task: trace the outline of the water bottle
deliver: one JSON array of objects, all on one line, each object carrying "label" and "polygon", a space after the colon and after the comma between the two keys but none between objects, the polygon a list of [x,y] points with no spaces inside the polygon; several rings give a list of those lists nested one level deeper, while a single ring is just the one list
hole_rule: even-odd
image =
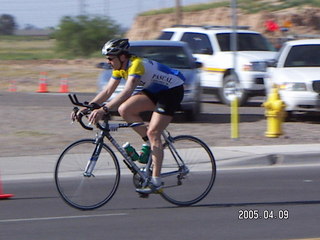
[{"label": "water bottle", "polygon": [[141,152],[140,150],[139,162],[144,164],[148,162],[149,157],[150,153],[151,150],[149,145],[147,144],[143,144],[142,147]]},{"label": "water bottle", "polygon": [[139,160],[139,156],[135,149],[131,146],[129,142],[126,142],[123,146],[123,147],[127,153],[131,158],[134,162],[135,161]]}]

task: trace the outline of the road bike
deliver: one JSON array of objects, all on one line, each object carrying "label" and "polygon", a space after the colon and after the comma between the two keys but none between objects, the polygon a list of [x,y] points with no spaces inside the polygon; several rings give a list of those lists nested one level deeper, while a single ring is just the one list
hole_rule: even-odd
[{"label": "road bike", "polygon": [[[98,208],[102,206],[112,199],[118,188],[120,180],[120,173],[125,167],[121,167],[117,156],[114,150],[117,150],[123,160],[125,166],[130,170],[133,175],[133,184],[135,188],[147,187],[152,177],[152,160],[150,155],[147,163],[143,164],[132,160],[125,150],[115,139],[111,134],[122,128],[132,128],[143,125],[144,122],[127,123],[111,122],[109,114],[104,120],[96,124],[97,133],[95,138],[91,139],[82,139],[72,143],[62,152],[57,161],[54,174],[56,187],[63,200],[72,207],[83,210],[90,210]],[[187,135],[172,136],[167,129],[162,133],[164,153],[164,157],[161,175],[163,182],[163,189],[160,194],[164,199],[173,204],[180,206],[186,206],[194,204],[205,198],[212,188],[216,175],[216,165],[214,156],[208,146],[201,140],[193,136]],[[93,110],[101,107],[102,105],[79,102],[75,94],[69,94],[70,101],[76,106],[85,107],[78,116],[78,121],[82,127],[88,130],[96,129],[88,123],[87,117]],[[140,194],[140,197],[148,198],[148,194]],[[74,107],[75,114],[79,112],[79,107]],[[109,140],[110,144],[104,143],[105,139]]]}]

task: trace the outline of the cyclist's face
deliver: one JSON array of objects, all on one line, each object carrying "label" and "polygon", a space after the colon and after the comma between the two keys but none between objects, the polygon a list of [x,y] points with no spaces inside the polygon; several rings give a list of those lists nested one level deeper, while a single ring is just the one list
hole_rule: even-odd
[{"label": "cyclist's face", "polygon": [[113,69],[118,70],[121,68],[121,64],[120,60],[118,56],[107,56],[106,59],[107,59],[107,63],[111,65]]}]

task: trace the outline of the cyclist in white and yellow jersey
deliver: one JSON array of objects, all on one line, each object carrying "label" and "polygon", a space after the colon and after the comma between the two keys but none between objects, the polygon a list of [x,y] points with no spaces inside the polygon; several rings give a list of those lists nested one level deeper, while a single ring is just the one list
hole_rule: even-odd
[{"label": "cyclist in white and yellow jersey", "polygon": [[[128,122],[139,122],[143,121],[139,114],[145,111],[153,111],[151,119],[148,128],[143,126],[133,128],[142,138],[146,142],[150,144],[153,164],[153,169],[151,182],[148,187],[141,189],[137,189],[137,192],[146,194],[160,192],[162,187],[162,184],[160,176],[163,158],[163,149],[161,139],[161,134],[172,120],[175,111],[178,109],[183,98],[184,91],[183,86],[185,79],[181,72],[154,61],[147,59],[131,55],[129,51],[129,44],[128,39],[114,39],[107,42],[102,49],[102,54],[106,56],[108,62],[113,68],[112,76],[105,87],[91,102],[101,104],[110,98],[122,78],[126,79],[126,83],[124,89],[101,109],[93,111],[89,117],[89,121],[95,123],[102,119],[103,115],[111,109],[118,109],[119,114]],[[134,89],[139,85],[143,86],[143,90],[132,96]]]}]

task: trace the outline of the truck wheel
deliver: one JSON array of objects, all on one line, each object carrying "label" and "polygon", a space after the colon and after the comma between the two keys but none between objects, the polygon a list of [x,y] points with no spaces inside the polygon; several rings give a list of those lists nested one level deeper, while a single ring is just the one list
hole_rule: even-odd
[{"label": "truck wheel", "polygon": [[248,96],[245,90],[241,88],[240,89],[238,82],[231,76],[233,75],[229,75],[224,78],[222,89],[221,87],[218,91],[218,96],[220,100],[223,104],[230,105],[234,95],[236,94],[238,97],[239,102],[239,106],[243,105],[247,102]]}]

